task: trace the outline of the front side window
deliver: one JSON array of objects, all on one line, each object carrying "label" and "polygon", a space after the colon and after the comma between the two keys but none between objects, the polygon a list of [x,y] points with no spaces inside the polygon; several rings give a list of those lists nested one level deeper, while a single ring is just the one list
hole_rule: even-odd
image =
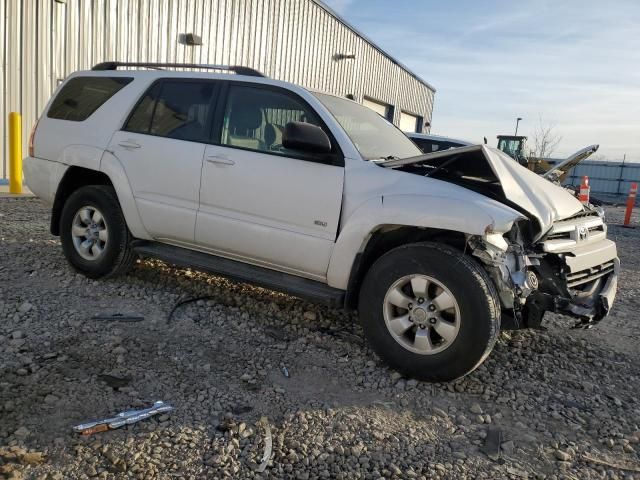
[{"label": "front side window", "polygon": [[406,158],[419,155],[422,153],[418,147],[398,129],[371,109],[349,100],[326,94],[313,93],[332,114],[348,135],[364,159],[369,160],[400,158]]},{"label": "front side window", "polygon": [[312,155],[285,148],[282,144],[282,135],[286,124],[290,122],[303,122],[321,126],[318,116],[301,102],[290,95],[270,89],[251,86],[231,85],[225,109],[222,133],[221,144],[268,153],[299,157]]},{"label": "front side window", "polygon": [[164,80],[146,92],[130,116],[124,128],[127,131],[183,140],[201,142],[208,142],[210,138],[210,117],[215,84],[209,81],[186,81]]},{"label": "front side window", "polygon": [[75,77],[66,82],[51,104],[47,114],[48,118],[75,121],[84,121],[108,100],[134,79],[130,77],[114,77],[90,76],[88,77]]}]

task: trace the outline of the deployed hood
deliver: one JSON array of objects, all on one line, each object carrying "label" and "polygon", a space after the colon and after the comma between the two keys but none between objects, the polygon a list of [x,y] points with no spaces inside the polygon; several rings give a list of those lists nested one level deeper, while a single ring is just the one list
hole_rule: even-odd
[{"label": "deployed hood", "polygon": [[541,176],[551,181],[558,181],[577,165],[584,160],[589,157],[599,149],[599,145],[591,145],[578,151],[564,160],[553,166]]},{"label": "deployed hood", "polygon": [[583,210],[582,204],[570,193],[563,188],[555,185],[519,164],[500,150],[484,145],[475,145],[403,159],[385,161],[380,164],[385,167],[406,171],[457,184],[486,195],[526,213],[537,220],[540,228],[536,239],[546,232],[554,222],[571,216]]}]

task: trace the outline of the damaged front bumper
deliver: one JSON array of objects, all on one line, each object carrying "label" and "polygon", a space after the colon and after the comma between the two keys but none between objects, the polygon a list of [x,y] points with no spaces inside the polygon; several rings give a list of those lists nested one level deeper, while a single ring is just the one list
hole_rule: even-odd
[{"label": "damaged front bumper", "polygon": [[[572,219],[557,224],[539,244],[527,247],[518,229],[514,228],[509,235],[502,236],[494,234],[469,239],[474,255],[482,262],[497,288],[503,311],[503,319],[512,318],[515,328],[527,327],[536,328],[541,325],[543,314],[548,311],[567,315],[578,319],[577,327],[588,327],[603,319],[611,310],[616,294],[620,266],[615,243],[606,238],[606,227],[601,218],[591,216],[584,218]],[[578,234],[589,228],[586,240]]]},{"label": "damaged front bumper", "polygon": [[523,320],[527,326],[538,326],[544,312],[548,311],[568,315],[576,318],[580,321],[574,326],[578,328],[591,326],[598,322],[608,315],[613,305],[616,296],[620,263],[617,257],[612,260],[613,265],[612,270],[607,274],[600,277],[593,281],[584,290],[577,290],[569,289],[569,296],[536,290],[526,300]]}]

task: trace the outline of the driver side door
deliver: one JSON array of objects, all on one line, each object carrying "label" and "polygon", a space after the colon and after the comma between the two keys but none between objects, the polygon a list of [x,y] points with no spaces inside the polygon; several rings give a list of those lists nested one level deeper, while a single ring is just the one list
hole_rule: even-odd
[{"label": "driver side door", "polygon": [[268,85],[229,81],[218,115],[218,124],[214,131],[214,142],[205,148],[200,191],[200,203],[196,223],[196,242],[202,247],[224,256],[317,280],[325,280],[330,256],[337,235],[342,198],[344,174],[343,160],[338,153],[332,157],[339,159],[332,164],[318,156],[282,147],[282,132],[287,122],[302,121],[320,126],[329,134],[319,117],[305,101],[289,90]]}]

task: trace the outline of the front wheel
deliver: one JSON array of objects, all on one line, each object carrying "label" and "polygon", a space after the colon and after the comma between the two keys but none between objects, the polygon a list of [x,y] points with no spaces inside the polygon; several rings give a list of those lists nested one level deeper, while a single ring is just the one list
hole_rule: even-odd
[{"label": "front wheel", "polygon": [[63,251],[70,264],[79,272],[90,278],[99,278],[126,273],[135,261],[135,256],[130,245],[131,238],[115,192],[112,187],[101,185],[88,185],[80,188],[71,194],[64,204],[60,220],[60,234]]},{"label": "front wheel", "polygon": [[391,366],[408,376],[429,381],[449,381],[466,375],[479,366],[492,349],[500,330],[500,304],[495,288],[485,272],[474,260],[450,247],[435,243],[424,242],[398,247],[379,258],[367,272],[360,292],[359,313],[365,334],[376,353]]}]

